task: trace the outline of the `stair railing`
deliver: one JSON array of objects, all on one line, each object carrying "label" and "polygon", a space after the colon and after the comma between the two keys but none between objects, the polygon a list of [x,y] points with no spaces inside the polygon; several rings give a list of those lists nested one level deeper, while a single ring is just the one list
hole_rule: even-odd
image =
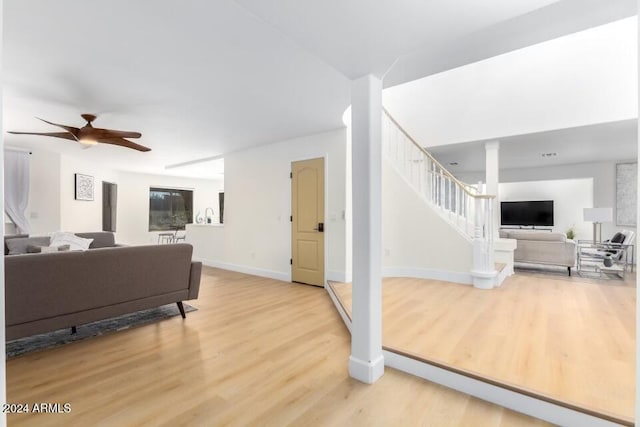
[{"label": "stair railing", "polygon": [[414,139],[408,133],[390,114],[387,110],[383,108],[382,129],[383,149],[386,156],[405,180],[431,205],[448,221],[474,242],[474,270],[478,272],[493,272],[495,268],[493,260],[493,205],[494,195],[482,194],[482,182],[475,186],[467,184],[459,180]]}]

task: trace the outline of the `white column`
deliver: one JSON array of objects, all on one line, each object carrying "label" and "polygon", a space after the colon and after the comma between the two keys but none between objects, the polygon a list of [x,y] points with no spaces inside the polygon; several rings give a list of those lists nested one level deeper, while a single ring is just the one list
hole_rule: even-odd
[{"label": "white column", "polygon": [[485,179],[486,185],[486,194],[495,195],[496,197],[493,202],[493,220],[494,240],[499,238],[500,219],[499,192],[499,141],[492,141],[485,143],[486,171],[486,175]]},{"label": "white column", "polygon": [[367,75],[352,81],[351,95],[352,115],[352,161],[353,257],[351,355],[349,361],[349,375],[365,383],[373,383],[384,374],[384,361],[382,353],[381,288],[382,288],[381,197],[382,144],[381,137],[382,102],[382,83],[380,79],[371,75]]}]

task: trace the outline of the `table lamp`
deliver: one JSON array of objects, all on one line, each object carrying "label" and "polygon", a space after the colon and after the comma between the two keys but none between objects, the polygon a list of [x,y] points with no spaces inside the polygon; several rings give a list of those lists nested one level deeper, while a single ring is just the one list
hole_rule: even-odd
[{"label": "table lamp", "polygon": [[602,238],[601,233],[601,224],[604,222],[611,222],[613,218],[613,208],[583,208],[584,221],[589,222],[593,222],[593,243],[595,244],[601,242]]}]

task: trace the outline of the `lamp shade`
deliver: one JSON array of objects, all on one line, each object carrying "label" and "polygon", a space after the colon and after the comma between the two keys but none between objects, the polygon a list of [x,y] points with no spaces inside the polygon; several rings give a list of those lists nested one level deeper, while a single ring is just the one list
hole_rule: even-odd
[{"label": "lamp shade", "polygon": [[611,222],[613,219],[613,208],[583,208],[584,221],[589,222],[601,223],[606,222]]}]

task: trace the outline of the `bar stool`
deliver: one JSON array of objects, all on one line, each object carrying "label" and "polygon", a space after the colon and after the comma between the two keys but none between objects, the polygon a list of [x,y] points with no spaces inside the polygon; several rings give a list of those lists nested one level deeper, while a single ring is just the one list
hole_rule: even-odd
[{"label": "bar stool", "polygon": [[168,244],[173,243],[173,242],[175,235],[173,232],[163,232],[158,234],[158,244]]},{"label": "bar stool", "polygon": [[185,233],[180,234],[180,230],[178,230],[176,229],[173,240],[174,243],[178,243],[179,241],[186,242],[186,231],[183,232]]}]

